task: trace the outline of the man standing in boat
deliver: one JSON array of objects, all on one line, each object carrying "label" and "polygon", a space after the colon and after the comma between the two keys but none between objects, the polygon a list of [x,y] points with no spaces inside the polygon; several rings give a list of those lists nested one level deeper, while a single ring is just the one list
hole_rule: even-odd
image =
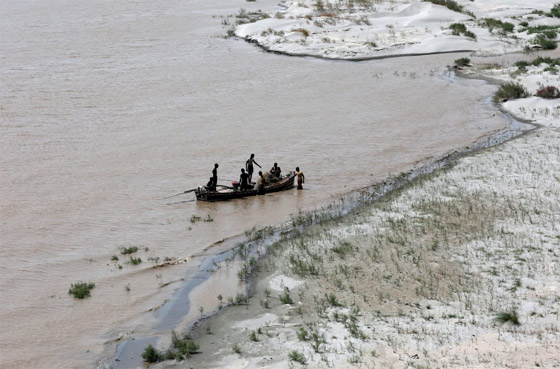
[{"label": "man standing in boat", "polygon": [[245,190],[250,189],[249,182],[249,176],[245,171],[245,169],[241,168],[241,172],[239,182],[240,186],[240,190]]},{"label": "man standing in boat", "polygon": [[212,170],[212,174],[211,181],[213,182],[211,188],[211,190],[215,191],[217,186],[218,178],[217,174],[217,170],[219,166],[218,163],[215,163],[214,169]]},{"label": "man standing in boat", "polygon": [[298,190],[302,190],[303,189],[302,185],[304,182],[304,175],[302,171],[300,171],[299,167],[296,167],[297,184],[297,188]]},{"label": "man standing in boat", "polygon": [[254,159],[255,154],[253,152],[250,157],[246,162],[246,168],[249,179],[249,184],[252,180],[252,174],[254,170],[253,164],[257,165],[260,168],[262,168]]}]

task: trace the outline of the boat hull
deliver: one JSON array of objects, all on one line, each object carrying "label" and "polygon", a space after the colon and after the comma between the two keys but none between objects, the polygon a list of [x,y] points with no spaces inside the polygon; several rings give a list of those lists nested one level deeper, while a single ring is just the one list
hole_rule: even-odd
[{"label": "boat hull", "polygon": [[[202,187],[195,191],[196,197],[198,201],[223,201],[232,199],[241,198],[258,195],[258,191],[254,189],[248,190],[242,190],[232,189],[216,191],[208,191]],[[277,182],[265,185],[264,190],[261,194],[271,193],[290,189],[294,187],[295,173],[291,173],[284,177]]]}]

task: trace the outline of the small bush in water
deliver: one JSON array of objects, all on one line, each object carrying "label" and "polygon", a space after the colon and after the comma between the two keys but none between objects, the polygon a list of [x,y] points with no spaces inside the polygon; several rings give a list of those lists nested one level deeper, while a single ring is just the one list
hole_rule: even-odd
[{"label": "small bush in water", "polygon": [[85,297],[90,297],[90,290],[94,288],[96,284],[92,283],[76,282],[78,283],[72,284],[71,283],[71,287],[69,290],[69,294],[72,294],[75,298],[82,299],[87,298]]}]

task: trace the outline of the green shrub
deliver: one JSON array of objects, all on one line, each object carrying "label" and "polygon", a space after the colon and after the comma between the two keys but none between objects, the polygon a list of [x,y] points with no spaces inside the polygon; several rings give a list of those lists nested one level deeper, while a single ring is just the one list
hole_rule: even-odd
[{"label": "green shrub", "polygon": [[513,99],[528,97],[528,93],[524,86],[518,83],[512,82],[508,82],[500,85],[500,86],[494,95],[493,100],[495,103],[507,101]]},{"label": "green shrub", "polygon": [[94,288],[96,284],[92,283],[76,282],[78,283],[72,284],[71,283],[71,287],[69,290],[69,294],[72,294],[75,298],[82,299],[87,298],[85,297],[90,297],[90,290]]},{"label": "green shrub", "polygon": [[163,356],[161,352],[156,349],[150,344],[145,349],[141,356],[145,362],[152,363],[158,362],[162,360],[163,360]]},{"label": "green shrub", "polygon": [[510,321],[515,325],[520,325],[520,320],[519,322],[518,314],[516,310],[513,310],[509,312],[501,312],[497,314],[496,319],[499,322],[503,324],[509,321]]},{"label": "green shrub", "polygon": [[472,61],[468,58],[464,57],[465,58],[460,58],[455,60],[454,63],[456,66],[461,67],[469,66],[471,62]]},{"label": "green shrub", "polygon": [[458,35],[462,33],[465,33],[467,30],[466,26],[462,23],[454,23],[449,26],[449,29],[453,30],[453,34],[456,35]]}]

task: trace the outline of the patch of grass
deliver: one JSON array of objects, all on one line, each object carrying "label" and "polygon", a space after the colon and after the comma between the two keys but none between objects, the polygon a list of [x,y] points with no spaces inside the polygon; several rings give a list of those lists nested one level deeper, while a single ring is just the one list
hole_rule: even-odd
[{"label": "patch of grass", "polygon": [[309,333],[304,327],[300,327],[296,333],[299,340],[302,341],[308,341],[310,337],[309,338]]},{"label": "patch of grass", "polygon": [[69,294],[72,294],[75,298],[79,299],[83,299],[91,296],[90,294],[90,290],[94,288],[96,284],[92,283],[78,282],[74,284],[71,284],[71,288],[69,290]]},{"label": "patch of grass", "polygon": [[289,258],[289,263],[291,271],[295,274],[299,276],[304,277],[308,275],[319,275],[319,270],[316,265],[312,262],[304,260],[299,256],[292,254]]},{"label": "patch of grass", "polygon": [[502,33],[512,33],[515,27],[512,23],[507,22],[503,22],[500,20],[492,18],[486,18],[481,21],[481,25],[485,26],[491,31],[494,29],[500,29]]},{"label": "patch of grass", "polygon": [[130,246],[132,247],[122,247],[120,250],[121,254],[125,255],[134,253],[138,251],[138,247],[134,246]]},{"label": "patch of grass", "polygon": [[237,354],[241,354],[241,350],[240,346],[236,343],[234,343],[232,347],[232,351]]},{"label": "patch of grass", "polygon": [[113,255],[111,258],[112,261],[118,261],[119,259],[117,255]]},{"label": "patch of grass", "polygon": [[350,242],[346,241],[343,241],[335,247],[331,249],[331,250],[337,254],[342,258],[343,258],[349,253],[353,251],[353,246]]},{"label": "patch of grass", "polygon": [[516,310],[511,310],[513,311],[505,312],[501,312],[497,314],[496,319],[499,322],[503,324],[509,321],[510,322],[515,325],[520,325],[518,314]]},{"label": "patch of grass", "polygon": [[544,50],[549,50],[556,49],[557,45],[556,41],[547,38],[542,34],[540,34],[532,40],[537,45],[541,46]]},{"label": "patch of grass", "polygon": [[181,360],[184,358],[188,358],[198,351],[199,346],[187,333],[183,338],[179,338],[176,332],[172,329],[172,348],[169,349],[166,354],[166,358],[170,359],[174,359]]},{"label": "patch of grass", "polygon": [[325,295],[325,299],[328,305],[334,307],[340,307],[344,305],[340,303],[337,298],[333,293],[331,293]]},{"label": "patch of grass", "polygon": [[512,82],[507,82],[500,85],[500,86],[494,95],[493,98],[494,103],[502,102],[514,99],[523,98],[529,96],[527,91],[524,86],[518,83]]},{"label": "patch of grass", "polygon": [[288,287],[287,289],[286,287],[283,294],[279,296],[280,301],[284,304],[293,304],[293,300],[290,295]]},{"label": "patch of grass", "polygon": [[546,16],[560,18],[560,3],[555,3],[557,4],[554,4],[550,11],[551,12],[546,13]]},{"label": "patch of grass", "polygon": [[297,362],[301,364],[302,365],[306,365],[306,360],[304,355],[298,351],[294,350],[293,350],[289,352],[288,357],[290,360],[291,361]]}]

